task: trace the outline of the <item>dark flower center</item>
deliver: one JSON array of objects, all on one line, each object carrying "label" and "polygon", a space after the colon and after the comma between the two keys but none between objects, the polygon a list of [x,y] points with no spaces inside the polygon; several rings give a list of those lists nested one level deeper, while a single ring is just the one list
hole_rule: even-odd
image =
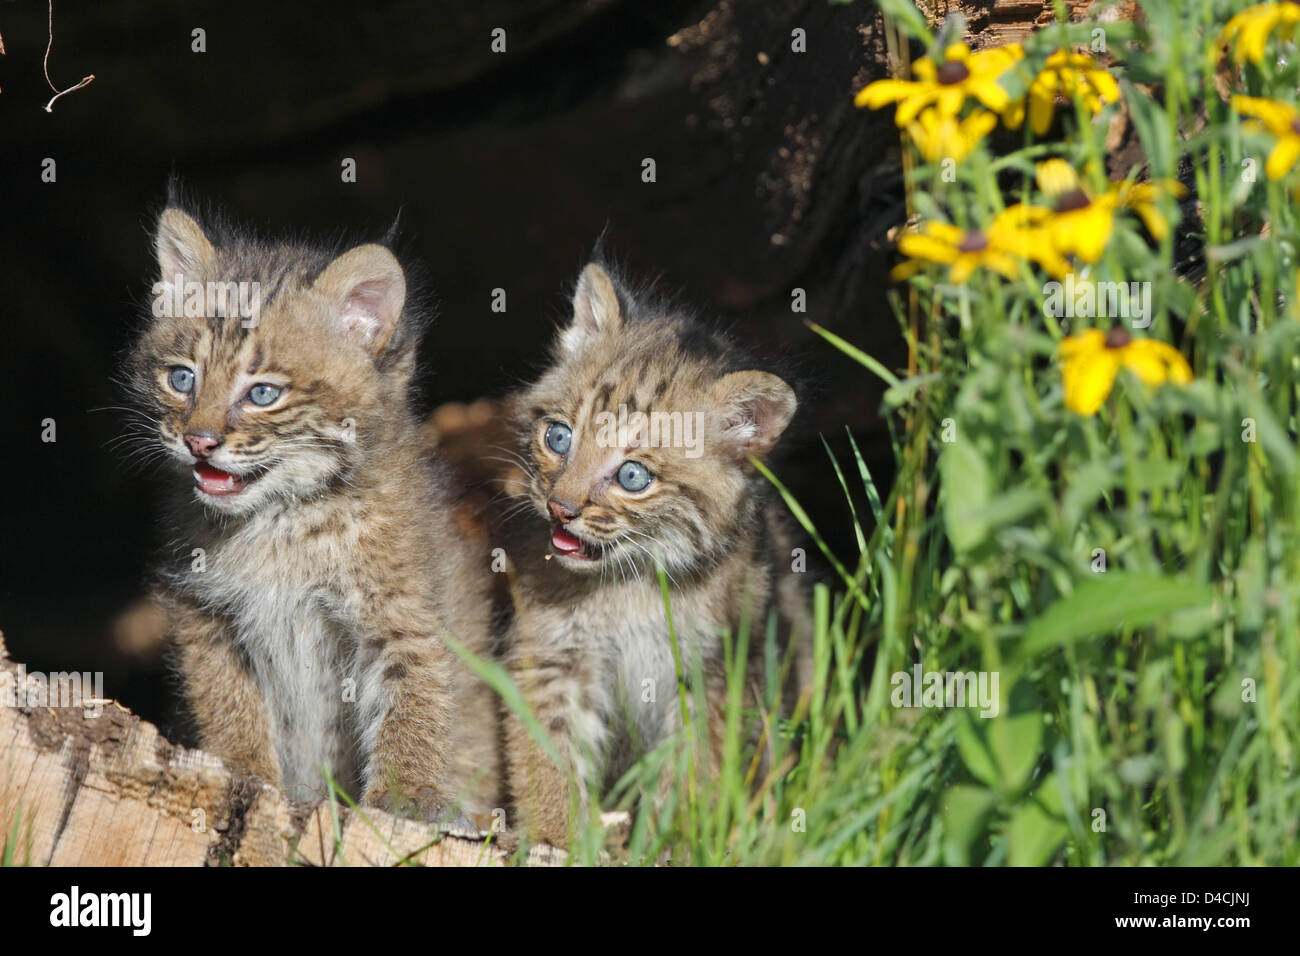
[{"label": "dark flower center", "polygon": [[962,82],[970,76],[970,72],[965,63],[955,60],[950,60],[944,62],[938,69],[937,73],[938,83],[945,85],[952,85]]},{"label": "dark flower center", "polygon": [[1092,202],[1082,189],[1075,188],[1061,195],[1056,204],[1056,211],[1061,213],[1086,209]]},{"label": "dark flower center", "polygon": [[1106,336],[1105,343],[1106,347],[1112,349],[1117,349],[1122,348],[1128,345],[1132,342],[1132,337],[1128,330],[1122,326],[1117,325],[1111,328]]},{"label": "dark flower center", "polygon": [[1290,127],[1291,131],[1296,135],[1300,135],[1300,114],[1298,114],[1295,119],[1292,120]]},{"label": "dark flower center", "polygon": [[960,252],[965,253],[975,253],[983,251],[988,248],[989,244],[987,237],[983,233],[976,231],[966,233],[959,245],[957,247]]}]

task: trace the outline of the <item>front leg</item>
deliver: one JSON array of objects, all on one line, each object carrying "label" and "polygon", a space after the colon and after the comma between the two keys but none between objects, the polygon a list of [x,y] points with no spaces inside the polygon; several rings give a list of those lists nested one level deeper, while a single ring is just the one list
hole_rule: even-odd
[{"label": "front leg", "polygon": [[[691,724],[689,738],[682,743],[690,749],[690,759],[693,765],[696,786],[708,792],[721,773],[725,754],[728,708],[726,677],[722,667],[705,667],[703,699],[689,686],[685,687],[687,710]],[[660,767],[658,786],[658,800],[661,807],[675,790],[684,800],[689,786],[685,752],[676,749]],[[664,724],[668,735],[679,734],[682,729],[680,696],[676,689],[667,702]]]},{"label": "front leg", "polygon": [[559,753],[559,765],[540,746],[518,715],[508,710],[505,725],[507,773],[521,832],[531,841],[566,847],[569,842],[571,811],[576,810],[578,820],[586,817],[590,804],[590,788],[598,786],[607,736],[607,720],[593,704],[593,676],[583,667],[576,652],[544,651],[516,646],[507,664],[511,676],[531,711]]},{"label": "front leg", "polygon": [[280,767],[272,737],[269,710],[246,657],[239,651],[227,621],[199,607],[193,600],[181,594],[164,594],[160,599],[166,610],[169,631],[183,681],[185,702],[197,726],[200,747],[224,759],[237,772],[256,776],[278,787],[281,783]]},{"label": "front leg", "polygon": [[378,627],[360,646],[360,677],[361,731],[366,763],[363,802],[399,814],[435,820],[454,810],[462,795],[455,780],[450,779],[455,665],[453,652],[439,638],[444,629],[430,608],[402,614],[403,601],[397,600],[376,611]]}]

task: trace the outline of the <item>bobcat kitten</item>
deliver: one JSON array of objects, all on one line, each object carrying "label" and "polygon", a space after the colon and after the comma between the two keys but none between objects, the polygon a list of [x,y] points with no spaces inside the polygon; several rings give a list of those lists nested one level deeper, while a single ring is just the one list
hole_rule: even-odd
[{"label": "bobcat kitten", "polygon": [[[130,383],[175,474],[170,552],[162,560],[159,597],[166,609],[187,701],[203,747],[303,800],[325,795],[324,766],[346,793],[362,792],[367,803],[432,819],[448,812],[489,813],[497,799],[497,725],[493,695],[442,640],[448,634],[479,655],[489,651],[489,600],[464,537],[452,526],[446,493],[431,463],[423,458],[408,393],[416,362],[419,318],[407,304],[405,274],[390,250],[378,244],[360,245],[338,254],[294,244],[274,244],[222,229],[215,243],[187,213],[169,207],[160,216],[155,243],[160,273],[153,318],[134,348]],[[222,303],[216,283],[240,283]],[[230,307],[253,299],[252,317]]]},{"label": "bobcat kitten", "polygon": [[511,528],[515,615],[508,637],[506,665],[565,762],[558,767],[540,750],[520,721],[510,718],[506,734],[508,771],[517,810],[530,837],[565,846],[569,830],[569,770],[575,771],[583,806],[592,789],[608,785],[681,725],[677,680],[656,562],[671,580],[671,609],[686,676],[703,673],[707,716],[709,763],[717,767],[725,722],[726,698],[722,630],[737,634],[743,616],[752,623],[750,646],[760,658],[764,624],[774,603],[787,618],[780,633],[803,629],[802,591],[787,570],[791,549],[764,480],[747,460],[771,450],[796,410],[796,394],[781,377],[756,369],[727,337],[698,327],[690,318],[635,297],[594,262],[582,272],[573,300],[573,321],[558,337],[550,369],[516,401],[530,506],[525,526]]}]

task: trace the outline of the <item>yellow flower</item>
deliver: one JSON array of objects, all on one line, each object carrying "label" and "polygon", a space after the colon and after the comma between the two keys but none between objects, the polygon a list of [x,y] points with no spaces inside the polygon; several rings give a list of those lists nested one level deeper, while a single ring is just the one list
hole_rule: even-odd
[{"label": "yellow flower", "polygon": [[1083,186],[1073,168],[1062,159],[1050,159],[1036,166],[1039,189],[1053,201],[1053,214],[1044,224],[1056,249],[1063,254],[1074,254],[1087,263],[1095,263],[1100,259],[1112,232],[1116,198],[1110,191],[1097,198]]},{"label": "yellow flower", "polygon": [[877,109],[891,102],[899,103],[895,121],[899,127],[907,127],[926,106],[933,104],[943,118],[956,116],[968,96],[976,99],[989,109],[1001,113],[1009,99],[1007,92],[998,82],[999,77],[1024,56],[1018,43],[972,53],[964,42],[948,46],[940,66],[928,58],[918,59],[912,67],[916,80],[884,79],[871,83],[855,96],[855,106]]},{"label": "yellow flower", "polygon": [[[906,234],[899,239],[899,250],[910,259],[894,268],[892,276],[900,280],[917,273],[928,263],[949,264],[948,281],[963,284],[977,267],[987,267],[1008,278],[1016,278],[1021,261],[1042,261],[1044,256],[1055,256],[1050,243],[1042,230],[1021,213],[1025,207],[1014,207],[1001,212],[984,230],[965,230],[950,224],[934,221],[926,222],[919,231]],[[1066,268],[1065,261],[1056,256],[1062,270]]]},{"label": "yellow flower", "polygon": [[1056,249],[1063,255],[1073,254],[1085,262],[1095,263],[1100,259],[1112,232],[1116,208],[1128,208],[1137,214],[1157,242],[1168,234],[1168,223],[1156,202],[1165,194],[1180,196],[1186,191],[1177,181],[1161,180],[1150,183],[1111,182],[1106,192],[1097,197],[1081,182],[1074,169],[1062,159],[1050,159],[1037,165],[1036,170],[1039,189],[1054,201],[1051,215],[1038,217],[1038,224],[1047,230]]},{"label": "yellow flower", "polygon": [[[1057,97],[1071,98],[1078,91],[1089,113],[1096,114],[1108,103],[1117,101],[1120,95],[1117,82],[1111,74],[1097,65],[1090,55],[1059,50],[1049,56],[1042,71],[1038,73],[1029,88],[1027,97],[1031,127],[1036,135],[1044,135],[1050,126]],[[1003,118],[1009,128],[1016,129],[1023,123],[1026,108],[1024,98],[1010,104],[1004,112]]]},{"label": "yellow flower", "polygon": [[1134,339],[1124,327],[1116,326],[1106,333],[1094,328],[1067,338],[1059,346],[1058,357],[1061,364],[1064,399],[1067,409],[1083,416],[1095,415],[1111,391],[1120,367],[1130,368],[1146,385],[1156,386],[1166,383],[1185,384],[1193,380],[1190,365],[1179,351],[1164,343],[1149,339]]},{"label": "yellow flower", "polygon": [[1010,238],[1003,241],[1016,250],[1021,257],[1038,264],[1055,277],[1064,277],[1070,270],[1069,264],[1058,249],[1053,235],[1052,226],[1055,215],[1053,209],[1029,204],[1014,204],[1003,211],[995,220]]},{"label": "yellow flower", "polygon": [[[1300,157],[1300,112],[1293,105],[1280,101],[1234,95],[1232,102],[1234,109],[1243,114],[1260,120],[1263,127],[1277,137],[1277,141],[1266,162],[1266,172],[1270,180],[1280,180],[1293,168]],[[1260,124],[1249,124],[1257,129]]]},{"label": "yellow flower", "polygon": [[927,161],[936,162],[942,159],[951,159],[959,163],[965,159],[984,136],[992,130],[998,121],[995,114],[978,109],[961,121],[953,116],[946,116],[932,107],[923,111],[907,128],[909,135]]},{"label": "yellow flower", "polygon": [[1258,65],[1264,59],[1267,38],[1276,31],[1286,40],[1294,34],[1296,24],[1300,22],[1300,3],[1290,2],[1274,3],[1270,2],[1255,5],[1232,17],[1216,41],[1219,46],[1234,45],[1233,60],[1239,64],[1247,60]]},{"label": "yellow flower", "polygon": [[964,283],[977,267],[985,266],[1011,279],[1017,274],[1018,260],[1015,250],[1003,242],[1001,235],[993,231],[965,230],[947,223],[931,221],[924,224],[920,231],[903,235],[899,241],[899,251],[910,258],[893,270],[892,275],[898,281],[915,274],[927,263],[949,264],[948,280],[957,284]]},{"label": "yellow flower", "polygon": [[1158,241],[1162,241],[1169,232],[1169,225],[1157,202],[1165,194],[1180,198],[1186,194],[1185,186],[1175,180],[1162,179],[1146,183],[1123,181],[1111,183],[1110,190],[1119,206],[1130,209],[1141,219],[1151,236]]}]

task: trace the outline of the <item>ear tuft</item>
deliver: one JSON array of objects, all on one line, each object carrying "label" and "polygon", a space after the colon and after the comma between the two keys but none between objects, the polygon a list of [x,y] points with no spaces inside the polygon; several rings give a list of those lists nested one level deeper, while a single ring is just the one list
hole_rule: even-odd
[{"label": "ear tuft", "polygon": [[721,440],[729,444],[739,459],[764,455],[774,446],[793,416],[797,406],[795,394],[788,384],[776,375],[756,370],[747,370],[727,374],[714,383],[710,391],[720,410],[719,432]]},{"label": "ear tuft", "polygon": [[214,262],[216,254],[214,248],[196,221],[179,209],[168,207],[160,216],[155,235],[155,250],[163,283],[172,284],[178,274],[188,281],[197,281]]},{"label": "ear tuft", "polygon": [[329,299],[337,325],[344,334],[377,356],[387,346],[400,320],[406,293],[405,277],[400,264],[388,249],[376,244],[367,244],[350,250],[332,261],[315,281],[312,287]]},{"label": "ear tuft", "polygon": [[615,331],[621,326],[622,316],[618,296],[612,279],[601,266],[593,262],[586,266],[580,276],[573,300],[574,317],[570,326],[564,330],[561,336],[561,344],[565,351],[571,352],[578,351],[591,338],[607,332]]}]

